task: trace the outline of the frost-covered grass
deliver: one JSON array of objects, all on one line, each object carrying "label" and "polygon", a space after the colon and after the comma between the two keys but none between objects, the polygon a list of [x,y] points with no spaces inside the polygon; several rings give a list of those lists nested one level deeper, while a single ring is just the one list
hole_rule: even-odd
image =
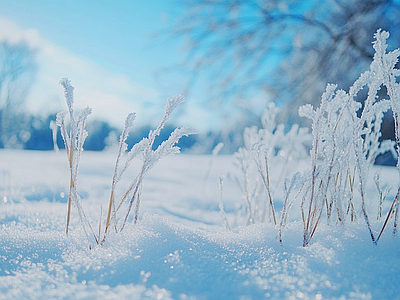
[{"label": "frost-covered grass", "polygon": [[[107,243],[89,250],[77,214],[72,214],[69,236],[65,236],[65,221],[68,192],[68,166],[65,160],[65,152],[55,153],[0,150],[2,171],[9,174],[5,190],[2,182],[2,195],[7,195],[7,203],[0,203],[0,299],[41,299],[45,298],[64,299],[90,299],[97,298],[124,299],[265,299],[399,299],[398,279],[400,275],[400,239],[389,231],[384,233],[378,245],[372,244],[362,217],[354,223],[337,226],[322,224],[308,247],[302,247],[302,221],[289,222],[283,245],[277,240],[277,227],[268,223],[261,223],[226,231],[218,206],[218,176],[224,172],[235,172],[232,156],[215,156],[207,185],[203,185],[211,156],[173,155],[160,161],[148,175],[143,192],[143,213],[138,224],[129,223],[123,232],[109,235]],[[109,173],[113,171],[115,154],[111,152],[95,153],[83,152],[80,176],[82,200],[90,222],[98,220],[98,205],[107,205],[109,192]],[[223,196],[227,218],[233,223],[238,209],[240,191],[235,182],[225,179]],[[396,168],[384,167],[382,171],[382,181],[391,183],[397,175]],[[388,212],[395,190],[384,202],[384,213]],[[381,222],[371,221],[374,230],[379,230]],[[276,199],[277,210],[282,206],[281,199]],[[371,180],[371,190],[376,188]]]},{"label": "frost-covered grass", "polygon": [[[396,67],[400,54],[400,48],[388,53],[386,40],[389,36],[388,32],[378,30],[374,36],[373,46],[375,53],[369,69],[362,74],[347,91],[337,89],[337,85],[328,84],[319,106],[314,108],[310,103],[299,108],[299,115],[312,120],[311,134],[295,125],[286,133],[283,124],[277,125],[275,119],[277,109],[273,103],[269,104],[262,118],[262,128],[251,127],[246,129],[244,133],[245,146],[236,153],[236,163],[242,174],[241,178],[234,177],[241,189],[244,201],[243,212],[247,225],[268,220],[278,226],[273,197],[274,193],[281,189],[283,202],[279,223],[279,240],[283,243],[283,234],[291,208],[296,203],[300,203],[300,219],[303,223],[303,246],[309,245],[324,218],[329,224],[353,222],[360,211],[374,244],[378,242],[393,216],[393,233],[397,234],[398,226],[400,186],[398,182],[393,185],[399,188],[388,213],[377,234],[371,227],[371,217],[367,208],[366,198],[372,196],[367,194],[367,181],[374,176],[378,194],[379,207],[378,220],[382,218],[382,202],[388,193],[382,189],[379,173],[370,174],[371,167],[379,155],[390,152],[398,159],[397,167],[400,176],[400,136],[399,119],[400,85],[398,81],[400,70]],[[390,109],[393,113],[396,141],[381,140],[381,126],[384,114]],[[361,105],[357,97],[364,91],[366,95]],[[273,178],[270,174],[270,169],[279,170]],[[308,162],[307,167],[299,168],[300,162]],[[307,144],[311,140],[309,154],[306,154]]]},{"label": "frost-covered grass", "polygon": [[[66,233],[68,235],[72,203],[76,207],[89,247],[92,248],[91,238],[94,239],[95,244],[100,245],[104,243],[109,232],[114,227],[115,232],[120,232],[124,229],[134,205],[134,224],[138,222],[140,204],[143,185],[146,175],[162,157],[180,152],[180,148],[176,146],[181,137],[195,133],[195,129],[184,127],[175,129],[167,140],[163,141],[157,148],[153,147],[156,138],[164,127],[176,107],[185,100],[180,94],[168,99],[164,110],[164,114],[158,126],[129,150],[126,141],[135,119],[135,113],[129,113],[126,118],[124,128],[120,137],[116,161],[111,183],[110,197],[105,225],[103,225],[103,212],[101,208],[98,224],[98,232],[87,218],[78,187],[78,176],[84,143],[88,133],[85,128],[88,116],[92,113],[89,107],[82,110],[77,117],[74,112],[74,88],[69,80],[65,78],[59,81],[63,88],[68,111],[62,111],[58,113],[56,122],[60,129],[68,159],[70,172],[70,185],[67,210]],[[119,198],[117,194],[117,186],[133,161],[137,157],[141,157],[142,163],[140,170]],[[117,218],[123,203],[128,203],[121,222]],[[66,121],[66,115],[69,115],[69,127]]]},{"label": "frost-covered grass", "polygon": [[[311,133],[295,125],[288,131],[275,123],[276,106],[269,104],[262,120],[263,128],[249,128],[245,130],[245,145],[233,156],[217,156],[222,144],[218,145],[211,156],[185,155],[162,157],[179,152],[175,145],[181,136],[192,133],[191,129],[178,129],[157,148],[153,150],[153,143],[174,108],[182,101],[180,97],[169,99],[159,126],[129,151],[125,142],[134,118],[133,114],[128,115],[117,152],[90,153],[82,151],[86,136],[85,125],[90,109],[84,109],[78,117],[74,117],[72,89],[68,80],[62,80],[70,115],[70,128],[65,122],[68,112],[61,112],[57,118],[66,146],[65,151],[48,153],[1,150],[0,205],[0,298],[9,299],[88,299],[99,298],[124,299],[400,299],[400,239],[397,232],[400,187],[399,180],[400,164],[395,168],[373,166],[376,156],[387,151],[395,153],[393,141],[380,141],[380,127],[383,113],[392,108],[399,154],[400,150],[399,114],[400,88],[397,78],[400,73],[395,67],[400,51],[386,52],[387,32],[377,31],[374,46],[376,53],[370,68],[346,91],[337,89],[336,85],[328,85],[319,107],[303,106],[299,112],[313,121]],[[363,106],[355,101],[355,96],[364,89],[369,93]],[[387,95],[383,97],[377,92],[384,88]],[[122,219],[116,214],[122,211]]]}]

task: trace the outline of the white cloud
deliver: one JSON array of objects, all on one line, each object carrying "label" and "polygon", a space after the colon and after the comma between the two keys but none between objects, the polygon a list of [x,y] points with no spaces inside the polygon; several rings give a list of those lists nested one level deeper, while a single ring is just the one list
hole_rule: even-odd
[{"label": "white cloud", "polygon": [[55,112],[65,108],[62,88],[58,83],[62,77],[68,77],[75,88],[76,109],[89,106],[93,109],[92,118],[100,118],[108,120],[114,125],[121,126],[128,112],[135,112],[144,119],[154,113],[145,108],[145,102],[157,102],[159,95],[155,90],[131,81],[127,76],[109,72],[85,58],[74,54],[42,38],[36,29],[21,29],[14,23],[8,20],[0,18],[0,40],[6,39],[12,42],[18,42],[24,40],[31,46],[38,49],[38,57],[39,69],[36,80],[27,99],[27,108],[35,113],[44,113]]}]

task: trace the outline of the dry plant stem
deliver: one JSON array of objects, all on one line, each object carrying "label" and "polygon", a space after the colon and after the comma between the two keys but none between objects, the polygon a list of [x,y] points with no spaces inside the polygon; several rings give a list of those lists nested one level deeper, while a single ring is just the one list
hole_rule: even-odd
[{"label": "dry plant stem", "polygon": [[284,196],[283,205],[282,209],[281,216],[278,233],[278,237],[281,244],[283,243],[282,237],[284,224],[285,224],[285,220],[287,215],[288,204],[289,194],[292,187],[291,185],[289,188],[288,188],[285,182],[284,191]]},{"label": "dry plant stem", "polygon": [[[325,195],[326,203],[328,203],[327,196],[328,196],[327,193],[332,176],[332,172],[334,163],[335,153],[335,146],[334,149],[332,156],[332,159],[330,163],[328,177],[326,185]],[[329,204],[329,209],[327,206],[327,214],[328,220],[331,218],[334,199],[332,197],[332,199]],[[336,181],[337,183],[337,179],[336,177]],[[336,182],[335,185],[336,187]],[[337,175],[339,175],[338,173]],[[321,183],[322,185],[322,182]]]},{"label": "dry plant stem", "polygon": [[[287,194],[285,202],[286,202],[285,208],[285,212],[283,216],[284,217],[282,225],[282,230],[284,226],[285,226],[290,208],[293,206],[294,202],[299,196],[302,192],[305,186],[303,182],[300,187],[297,193],[294,197],[291,203],[288,202],[290,192]],[[304,213],[302,208],[302,212],[303,224],[305,223],[304,220]],[[289,190],[290,191],[295,187],[293,186],[291,186]],[[295,184],[297,184],[296,182]]]},{"label": "dry plant stem", "polygon": [[113,201],[114,195],[113,197],[114,191],[113,189],[111,192],[108,211],[106,222],[105,234],[106,232],[107,234],[109,224],[110,222],[111,213]]},{"label": "dry plant stem", "polygon": [[348,170],[349,179],[350,195],[349,202],[346,214],[348,215],[350,211],[350,207],[351,209],[351,221],[353,222],[355,219],[356,215],[354,206],[353,202],[354,192],[354,187],[355,177],[356,167],[354,167],[353,179],[352,180],[351,175],[349,171]]},{"label": "dry plant stem", "polygon": [[371,227],[366,208],[365,202],[364,183],[365,185],[364,178],[364,170],[361,159],[365,159],[364,155],[362,151],[363,147],[362,146],[362,140],[361,136],[358,132],[361,132],[361,130],[365,121],[365,115],[372,105],[371,101],[366,101],[365,105],[362,112],[360,119],[361,120],[357,128],[357,135],[354,140],[354,145],[356,164],[358,170],[359,178],[359,185],[361,200],[361,209],[371,237],[373,243],[376,244],[376,240]]},{"label": "dry plant stem", "polygon": [[397,193],[393,201],[390,209],[384,223],[379,235],[377,239],[376,238],[376,242],[378,242],[384,231],[390,218],[395,209],[396,204],[397,205],[400,192],[400,188],[399,188]]},{"label": "dry plant stem", "polygon": [[110,224],[110,220],[113,209],[115,215],[114,191],[117,184],[118,170],[119,163],[124,150],[125,142],[126,139],[128,135],[130,127],[127,124],[129,116],[128,117],[125,126],[120,138],[121,139],[120,143],[114,171],[113,175],[111,191],[107,216],[106,223],[105,231],[104,235],[106,235]]},{"label": "dry plant stem", "polygon": [[389,194],[390,188],[383,191],[382,190],[379,183],[379,177],[376,181],[376,185],[379,195],[379,207],[378,211],[377,220],[380,220],[382,217],[383,204],[388,194]]},{"label": "dry plant stem", "polygon": [[80,219],[88,244],[90,250],[92,249],[90,241],[86,228],[84,224],[84,220],[85,220],[89,227],[94,237],[96,244],[99,244],[99,241],[91,226],[89,221],[88,221],[83,209],[82,208],[80,205],[80,201],[77,199],[81,199],[80,198],[79,194],[75,188],[72,190],[73,196],[73,197],[78,208],[79,219]]},{"label": "dry plant stem", "polygon": [[[362,206],[362,210],[364,218],[367,224],[368,229],[373,243],[376,244],[376,241],[371,227],[366,209],[365,202],[365,197],[363,183],[362,176],[360,173],[360,190]],[[357,157],[356,157],[360,172],[361,172],[361,168],[358,155],[357,153]],[[357,152],[358,154],[358,151]]]},{"label": "dry plant stem", "polygon": [[121,200],[112,217],[113,218],[117,217],[116,216],[117,211],[118,212],[122,205],[126,200],[129,194],[132,190],[134,186],[131,186],[124,194],[121,198]]},{"label": "dry plant stem", "polygon": [[[395,134],[397,145],[396,149],[398,155],[397,166],[400,176],[400,135],[399,120],[399,116],[393,109],[393,114],[395,126]],[[399,204],[398,197],[400,190],[400,186],[397,194],[396,197],[395,216],[393,231],[393,234],[397,234],[398,229],[397,228],[398,221],[399,215]],[[394,94],[393,87],[389,88],[388,88],[391,99],[393,99]]]},{"label": "dry plant stem", "polygon": [[340,222],[344,221],[342,220],[339,208],[337,206],[336,211],[337,209],[337,214],[339,222]]},{"label": "dry plant stem", "polygon": [[311,239],[314,235],[317,227],[321,218],[322,213],[322,209],[321,209],[316,223],[311,234],[309,239],[306,245],[303,246],[307,246],[309,243]]},{"label": "dry plant stem", "polygon": [[379,175],[375,175],[377,176],[373,179],[375,179],[375,183],[379,194],[379,203],[377,219],[378,221],[382,216],[382,212],[383,198],[383,193],[380,187],[379,182]]},{"label": "dry plant stem", "polygon": [[[90,223],[87,218],[85,213],[84,212],[82,208],[82,213],[83,217],[86,221],[93,236],[95,240],[96,244],[100,245],[100,237],[101,236],[97,237]],[[91,248],[90,242],[88,238],[87,238],[89,242],[89,247]],[[85,231],[86,233],[86,228]]]},{"label": "dry plant stem", "polygon": [[393,234],[396,235],[398,230],[397,228],[398,222],[399,205],[399,201],[397,201],[395,211],[395,218],[394,223]]},{"label": "dry plant stem", "polygon": [[[393,114],[395,126],[395,135],[397,144],[397,148],[396,148],[398,156],[397,165],[398,171],[400,177],[400,135],[399,120],[399,116],[393,109]],[[394,223],[393,234],[397,234],[398,229],[397,229],[399,210],[399,201],[397,200],[396,206],[395,211],[396,209]],[[394,94],[393,87],[389,88],[391,89],[388,88],[391,99],[393,99]],[[397,197],[399,193],[398,191],[397,195]],[[399,186],[399,190],[400,192],[400,188]]]},{"label": "dry plant stem", "polygon": [[366,209],[365,204],[365,198],[362,181],[360,178],[360,191],[362,202],[362,207],[363,215],[368,227],[371,238],[373,243],[376,244],[376,241],[370,224]]},{"label": "dry plant stem", "polygon": [[[108,232],[109,224],[110,226],[111,214],[112,210],[114,206],[114,189],[112,189],[110,197],[109,205],[107,214],[106,225],[105,227],[103,239],[101,240],[101,244],[105,242],[106,236]],[[116,211],[115,213],[115,209],[114,208],[114,212],[113,216],[115,217]],[[100,232],[99,234],[99,240],[100,238]]]},{"label": "dry plant stem", "polygon": [[[398,155],[397,160],[397,166],[400,176],[400,136],[399,119],[398,110],[394,108],[398,106],[394,102],[398,102],[400,95],[396,91],[396,85],[399,85],[399,83],[396,83],[396,77],[393,72],[394,67],[393,65],[393,69],[385,73],[386,80],[384,84],[387,89],[387,92],[390,98],[392,104],[392,108],[395,127],[395,136],[397,145],[396,150]],[[398,215],[399,207],[399,201],[396,201],[396,209],[394,225],[393,233],[396,234],[397,232]],[[386,66],[386,62],[385,62],[383,57],[381,55],[380,59],[380,63],[382,66]]]},{"label": "dry plant stem", "polygon": [[[108,214],[107,218],[108,222],[107,221],[108,226],[110,225],[110,221],[113,220],[115,221],[115,231],[118,232],[118,230],[116,226],[116,215],[120,208],[127,198],[129,194],[132,190],[134,186],[132,185],[131,185],[121,198],[120,202],[117,208],[115,210],[114,205],[115,204],[114,197],[114,192],[112,191],[110,198],[110,200]],[[108,227],[106,227],[104,237],[102,241],[102,243],[104,243],[108,231]],[[123,228],[125,224],[124,224],[120,230],[121,232]],[[111,216],[111,212],[112,210],[112,214]]]},{"label": "dry plant stem", "polygon": [[[115,209],[114,210],[112,216],[111,215],[110,220],[114,219],[115,221],[116,219],[116,213],[118,212],[122,205],[126,200],[128,196],[135,186],[134,183],[137,181],[135,180],[130,186],[128,189],[121,198],[120,202],[117,208]],[[114,206],[114,202],[113,200],[113,204]],[[118,232],[117,228],[116,231],[117,232]]]},{"label": "dry plant stem", "polygon": [[[317,205],[313,205],[313,211],[307,222],[309,224],[311,224],[306,230],[304,235],[303,244],[304,247],[309,245],[310,242],[315,233],[321,217],[323,209],[323,205],[322,203],[319,209],[318,209]],[[324,194],[322,190],[323,181],[321,179],[318,189],[319,190]],[[311,207],[310,205],[310,209],[311,211]],[[310,234],[310,230],[312,230],[311,232]]]},{"label": "dry plant stem", "polygon": [[282,213],[279,227],[278,236],[279,240],[282,245],[283,242],[282,235],[284,223],[284,219],[286,218],[286,212],[287,198],[286,198],[283,205]]},{"label": "dry plant stem", "polygon": [[265,175],[262,166],[259,160],[257,158],[256,161],[257,167],[262,179],[268,195],[270,212],[270,219],[271,217],[271,212],[272,210],[273,222],[274,220],[274,225],[277,225],[275,210],[271,193],[270,184],[269,174],[268,161],[267,155],[265,152]]},{"label": "dry plant stem", "polygon": [[[132,206],[136,199],[136,205],[135,209],[134,222],[136,224],[138,219],[138,215],[140,202],[139,193],[139,189],[142,183],[144,173],[144,169],[142,169],[142,170],[134,188],[133,196],[132,197],[129,203],[129,205],[127,213],[124,219],[123,224],[120,230],[120,233],[124,228],[125,226],[132,208]],[[118,209],[120,207],[119,205]],[[122,203],[121,201],[121,203],[120,206]]]},{"label": "dry plant stem", "polygon": [[[114,193],[114,189],[112,189],[110,197],[109,205],[108,210],[107,217],[106,221],[105,234],[107,234],[109,225],[110,224],[111,212],[113,207]],[[105,240],[105,237],[104,238]]]},{"label": "dry plant stem", "polygon": [[137,195],[136,205],[135,209],[134,218],[134,224],[137,224],[139,216],[140,199],[140,192],[138,192]]},{"label": "dry plant stem", "polygon": [[269,199],[270,207],[271,211],[272,210],[274,225],[277,225],[275,213],[275,210],[271,193],[270,188],[269,172],[267,155],[265,154],[266,172],[266,179],[262,171],[260,170],[264,184],[266,187]]},{"label": "dry plant stem", "polygon": [[69,151],[69,163],[71,176],[70,179],[70,186],[69,197],[67,207],[67,219],[66,230],[66,234],[68,234],[69,229],[70,217],[71,211],[72,193],[72,189],[76,187],[75,186],[73,176],[72,164],[73,156],[73,151],[72,142],[71,140],[71,145]]},{"label": "dry plant stem", "polygon": [[[303,246],[307,245],[309,241],[308,235],[310,226],[311,215],[311,211],[313,206],[314,197],[315,193],[316,175],[316,168],[317,168],[316,164],[316,160],[318,156],[318,144],[319,138],[317,135],[315,146],[314,158],[313,165],[314,163],[312,174],[312,180],[311,195],[306,225],[304,231],[303,242]],[[303,215],[303,222],[305,225],[304,213]]]},{"label": "dry plant stem", "polygon": [[[117,182],[117,178],[118,164],[119,161],[123,151],[123,145],[121,142],[120,146],[116,164],[113,177],[111,192],[108,210],[105,229],[104,236],[102,243],[105,241],[108,230],[110,223],[111,218],[115,219],[114,220],[115,231],[118,232],[117,228],[116,215],[117,210],[119,209],[121,205],[125,200],[132,188],[131,186],[126,193],[124,195],[120,204],[117,209],[115,208],[114,193]],[[113,214],[113,217],[110,216]]]},{"label": "dry plant stem", "polygon": [[100,212],[99,225],[98,238],[98,242],[100,239],[101,235],[101,231],[102,215],[102,206],[100,208]]}]

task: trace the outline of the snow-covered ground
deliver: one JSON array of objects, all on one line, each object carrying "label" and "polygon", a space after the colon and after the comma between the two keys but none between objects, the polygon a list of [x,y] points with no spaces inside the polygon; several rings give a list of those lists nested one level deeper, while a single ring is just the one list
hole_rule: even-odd
[{"label": "snow-covered ground", "polygon": [[[65,152],[37,152],[0,150],[0,299],[309,299],[400,299],[400,238],[391,234],[392,222],[377,245],[372,244],[364,219],[344,225],[328,225],[322,221],[309,247],[302,247],[302,219],[288,223],[282,246],[277,239],[277,228],[270,224],[258,224],[227,231],[220,213],[219,175],[232,172],[232,156],[218,156],[210,166],[211,156],[178,155],[163,158],[145,179],[139,225],[129,224],[122,233],[109,235],[104,245],[90,250],[80,225],[76,209],[72,210],[72,223],[69,235],[64,234],[69,182],[69,169]],[[116,153],[112,152],[93,153],[83,152],[79,180],[79,189],[86,214],[96,228],[102,210],[104,222]],[[237,186],[226,178],[224,182],[222,196],[228,219],[233,221],[241,201],[241,193]],[[382,179],[395,187],[384,205],[384,212],[388,211],[398,180],[397,170],[386,166],[382,171]],[[132,176],[126,175],[120,186],[127,186],[135,171],[133,165]],[[372,218],[373,230],[378,231],[383,223]],[[279,213],[279,198],[275,204]]]}]

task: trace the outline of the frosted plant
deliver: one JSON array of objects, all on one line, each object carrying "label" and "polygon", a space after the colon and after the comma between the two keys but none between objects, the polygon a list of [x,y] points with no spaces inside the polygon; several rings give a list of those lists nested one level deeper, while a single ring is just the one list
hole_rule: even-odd
[{"label": "frosted plant", "polygon": [[105,234],[107,234],[110,223],[111,213],[115,214],[115,206],[114,195],[117,184],[120,180],[122,176],[127,169],[131,162],[143,149],[143,143],[136,144],[129,153],[128,157],[122,170],[119,170],[120,162],[123,155],[126,151],[128,147],[126,141],[136,116],[134,113],[130,113],[126,118],[124,128],[121,134],[119,142],[119,148],[112,180],[111,191],[108,212],[106,221]]},{"label": "frosted plant", "polygon": [[[247,219],[246,223],[247,225],[258,222],[263,222],[267,221],[267,214],[272,223],[277,225],[277,221],[273,198],[274,192],[280,187],[280,183],[289,173],[289,168],[294,169],[292,164],[301,159],[307,157],[307,145],[311,139],[310,135],[307,128],[299,128],[298,125],[293,125],[290,130],[286,132],[283,124],[276,124],[275,118],[279,109],[273,103],[269,103],[261,119],[262,126],[261,130],[254,126],[244,130],[244,147],[239,149],[235,156],[235,164],[241,172],[241,179],[237,176],[234,178],[240,187],[243,194]],[[271,168],[280,172],[273,172],[279,175],[272,179],[270,172]]]},{"label": "frosted plant", "polygon": [[[396,68],[400,54],[400,49],[399,49],[386,53],[387,47],[386,41],[389,37],[389,32],[378,30],[374,37],[375,39],[373,46],[375,50],[374,59],[371,65],[371,72],[373,72],[377,82],[386,87],[393,115],[395,127],[396,149],[397,153],[397,167],[400,175],[400,130],[399,126],[400,108],[400,84],[397,82],[400,75],[400,70]],[[377,239],[378,241],[384,230],[391,215],[395,214],[394,228],[392,232],[397,233],[398,220],[399,216],[399,202],[398,200],[400,192],[400,184],[398,190],[381,231]]]},{"label": "frosted plant", "polygon": [[374,181],[378,191],[379,195],[379,206],[378,211],[377,220],[380,220],[382,217],[382,209],[383,203],[388,195],[392,187],[386,187],[384,188],[386,189],[382,190],[381,174],[381,170],[380,170],[376,172],[374,176]]},{"label": "frosted plant", "polygon": [[[303,244],[308,245],[320,220],[324,202],[327,208],[327,217],[330,221],[335,206],[339,222],[344,222],[346,217],[346,206],[348,213],[350,207],[354,208],[351,196],[348,203],[344,203],[345,195],[348,194],[345,187],[353,187],[353,183],[349,172],[355,167],[358,172],[362,211],[370,232],[372,240],[375,241],[370,225],[365,205],[365,194],[364,189],[370,167],[374,162],[376,157],[380,154],[390,150],[393,145],[390,141],[379,142],[380,134],[380,125],[382,121],[383,113],[389,109],[388,102],[384,100],[376,101],[376,94],[379,88],[365,80],[368,74],[364,73],[350,89],[348,94],[342,90],[336,91],[336,85],[328,85],[327,90],[322,97],[321,106],[314,112],[310,106],[303,106],[300,110],[300,115],[309,117],[314,121],[312,126],[314,138],[313,147],[311,151],[311,176],[309,181],[310,185],[304,188],[302,207],[304,227],[304,235]],[[370,93],[358,118],[357,114],[361,106],[353,99],[366,84]],[[319,156],[323,162],[318,163]]]},{"label": "frosted plant", "polygon": [[[358,212],[364,218],[372,240],[376,244],[381,236],[390,218],[394,213],[394,234],[398,230],[400,185],[379,235],[376,237],[372,229],[366,205],[366,185],[369,178],[369,172],[377,157],[383,153],[390,152],[398,158],[397,167],[400,175],[400,130],[399,126],[400,106],[400,84],[398,79],[400,72],[396,67],[400,53],[399,49],[387,53],[386,39],[390,36],[387,32],[378,30],[373,44],[375,54],[369,70],[361,74],[348,91],[338,90],[337,85],[328,84],[322,96],[320,106],[316,108],[308,104],[299,108],[299,114],[312,120],[312,146],[309,154],[310,168],[301,174],[297,173],[289,180],[285,178],[283,190],[283,204],[278,229],[278,237],[281,242],[290,208],[296,199],[300,199],[303,227],[303,246],[309,245],[325,212],[328,224],[337,223],[344,223],[348,220],[354,221]],[[282,174],[274,178],[279,183],[283,177],[287,177],[286,168],[305,155],[308,132],[294,124],[289,132],[285,132],[283,125],[276,125],[275,120],[277,109],[273,104],[269,104],[262,119],[263,128],[259,129],[255,127],[246,128],[244,132],[245,145],[236,154],[236,164],[242,172],[242,178],[234,177],[241,188],[245,202],[247,224],[265,221],[267,208],[274,213],[273,194],[276,189],[272,184],[270,169],[280,169]],[[392,108],[395,126],[396,141],[382,140],[381,127],[384,114]],[[378,219],[381,217],[383,201],[389,193],[389,189],[382,190],[379,174],[375,174],[375,183],[379,194]],[[361,91],[366,91],[367,95],[362,104],[355,100],[360,97]],[[260,192],[260,186],[264,186],[265,196]],[[276,218],[273,213],[271,218],[276,225]],[[382,97],[384,90],[388,95]],[[290,196],[296,191],[295,196]]]},{"label": "frosted plant", "polygon": [[[82,110],[79,115],[75,119],[74,110],[73,87],[68,79],[64,78],[60,82],[64,89],[64,96],[68,107],[68,111],[62,111],[57,114],[56,123],[60,128],[69,162],[70,174],[70,186],[67,213],[66,233],[68,234],[71,211],[71,204],[73,201],[78,209],[79,216],[85,230],[84,222],[87,222],[85,215],[82,208],[79,194],[77,189],[78,185],[78,174],[81,156],[83,149],[83,145],[88,134],[85,128],[87,119],[92,110],[88,107]],[[69,113],[70,120],[69,133],[68,132],[66,122],[66,117]],[[85,229],[86,236],[87,236],[86,230]]]},{"label": "frosted plant", "polygon": [[[269,210],[272,215],[273,222],[275,225],[277,224],[276,219],[275,210],[273,202],[272,193],[270,183],[270,179],[268,161],[268,149],[263,145],[258,144],[257,146],[253,147],[253,157],[260,175],[266,191],[267,193],[267,197],[269,205]],[[264,208],[262,218],[261,220],[264,221],[266,212]]]},{"label": "frosted plant", "polygon": [[301,175],[298,171],[292,178],[291,180],[285,179],[284,186],[283,206],[282,208],[278,232],[278,238],[281,244],[283,241],[283,234],[284,226],[285,228],[287,222],[288,212],[292,205],[293,205],[294,199],[290,202],[289,203],[289,198],[290,194],[294,188],[298,185],[302,185],[301,180],[302,179]]},{"label": "frosted plant", "polygon": [[[397,143],[397,153],[398,161],[397,166],[400,173],[399,162],[399,153],[398,102],[400,100],[399,85],[396,81],[396,78],[399,74],[399,70],[395,69],[396,64],[400,53],[399,49],[392,52],[386,53],[387,46],[386,39],[390,36],[387,32],[379,30],[374,36],[375,40],[373,46],[375,50],[374,59],[370,66],[370,70],[366,72],[360,77],[367,81],[369,89],[368,97],[366,101],[364,110],[360,118],[359,128],[368,124],[372,115],[379,115],[380,110],[384,111],[391,107],[393,112],[395,127],[395,131]],[[367,177],[366,167],[367,163],[364,159],[359,150],[361,141],[357,139],[356,148],[357,160],[360,171],[360,189],[364,216],[368,225],[368,220],[366,213],[364,201],[363,182],[365,182]],[[376,101],[377,96],[377,92],[382,86],[386,87],[387,93],[389,100]],[[382,153],[394,147],[388,141],[382,148]],[[370,232],[373,242],[378,241],[385,227],[385,224],[381,232],[376,240],[370,228]],[[392,205],[392,208],[396,207],[395,230],[396,232],[398,209],[398,202],[396,206]],[[388,218],[393,211],[391,208],[388,214]],[[397,202],[398,195],[397,194],[393,203]],[[375,150],[372,146],[370,149]],[[364,155],[366,151],[364,150]]]},{"label": "frosted plant", "polygon": [[[370,70],[362,74],[350,88],[348,93],[342,90],[336,90],[336,85],[328,85],[325,93],[323,94],[320,107],[314,111],[311,105],[302,106],[299,111],[300,115],[310,118],[313,122],[312,127],[314,139],[311,154],[311,172],[303,176],[309,176],[303,189],[302,202],[302,211],[304,227],[303,246],[308,245],[315,232],[321,217],[324,202],[326,204],[328,221],[332,218],[333,209],[336,207],[338,222],[344,222],[346,215],[350,210],[350,206],[354,210],[353,196],[348,198],[348,203],[344,203],[349,187],[353,194],[354,178],[349,175],[352,169],[357,169],[362,213],[368,227],[372,241],[376,242],[367,213],[365,202],[365,188],[370,167],[374,162],[377,156],[388,151],[393,151],[393,141],[379,141],[381,135],[380,131],[383,115],[390,107],[389,100],[379,99],[378,92],[385,83],[376,66],[376,60],[380,55],[375,54]],[[362,108],[355,98],[360,91],[366,87],[368,91],[368,95]],[[379,51],[378,43],[380,31],[375,36],[377,40],[374,45],[375,51]]]},{"label": "frosted plant", "polygon": [[[352,158],[350,150],[351,150],[353,131],[352,111],[358,110],[359,106],[355,103],[350,103],[347,98],[347,94],[343,91],[339,91],[335,94],[336,85],[328,85],[325,92],[322,97],[320,107],[314,111],[311,105],[302,106],[299,110],[299,115],[313,119],[312,127],[313,141],[312,148],[310,152],[311,158],[311,171],[304,174],[305,180],[302,195],[301,209],[304,227],[303,245],[306,247],[314,234],[321,217],[324,205],[326,203],[328,220],[331,218],[334,203],[338,208],[338,219],[343,221],[342,208],[338,202],[343,194],[344,185],[346,178],[343,176],[349,168]],[[328,191],[332,196],[328,200]]]},{"label": "frosted plant", "polygon": [[[195,133],[194,128],[184,127],[175,129],[167,140],[163,142],[153,151],[153,147],[155,139],[160,133],[176,107],[184,101],[184,96],[177,95],[168,99],[165,107],[164,114],[158,126],[154,131],[150,131],[148,137],[144,138],[138,143],[133,146],[127,155],[124,167],[120,171],[119,167],[122,155],[127,150],[126,140],[133,123],[134,115],[129,115],[125,123],[125,126],[120,138],[119,152],[113,177],[111,194],[104,239],[110,225],[110,220],[114,219],[115,229],[117,224],[116,215],[124,202],[128,200],[128,207],[122,225],[118,231],[122,231],[127,221],[135,202],[134,219],[134,223],[137,223],[139,214],[140,202],[140,196],[142,189],[145,176],[150,169],[163,157],[172,154],[180,153],[180,149],[176,145],[180,138]],[[142,166],[138,174],[132,182],[127,190],[119,200],[119,204],[115,208],[115,197],[114,193],[116,185],[119,181],[133,159],[139,156],[142,160]]]},{"label": "frosted plant", "polygon": [[[173,131],[167,140],[162,142],[154,151],[153,149],[154,141],[166,124],[175,108],[184,101],[184,96],[177,95],[167,100],[163,116],[158,126],[154,131],[150,131],[148,137],[143,138],[140,142],[136,144],[127,152],[128,146],[126,142],[136,116],[133,112],[126,117],[124,128],[121,134],[119,142],[119,146],[111,187],[111,192],[105,227],[103,236],[101,232],[101,218],[102,212],[100,213],[99,232],[95,233],[90,223],[87,219],[81,204],[81,199],[78,190],[78,174],[80,161],[84,142],[88,134],[85,128],[87,118],[91,112],[90,108],[83,109],[79,115],[75,119],[74,112],[73,88],[68,79],[62,79],[59,83],[63,86],[66,102],[68,107],[68,111],[62,111],[57,114],[57,125],[61,128],[61,132],[64,142],[69,162],[71,177],[69,198],[68,202],[67,223],[66,231],[68,235],[71,209],[71,203],[73,202],[77,208],[80,219],[90,248],[91,246],[87,228],[89,228],[95,240],[96,244],[101,244],[105,241],[111,222],[114,221],[115,231],[122,231],[127,221],[133,205],[136,202],[134,214],[134,224],[138,221],[140,202],[140,196],[143,186],[145,176],[150,169],[163,157],[172,154],[179,153],[180,149],[176,145],[181,137],[190,135],[195,133],[195,129],[186,127],[177,128]],[[135,157],[140,157],[142,160],[142,166],[140,171],[126,191],[119,200],[118,206],[115,205],[115,194],[117,185]],[[126,200],[128,200],[128,208],[125,214],[121,228],[117,230],[117,213],[120,209]],[[66,117],[69,113],[70,121],[69,134],[67,128]]]},{"label": "frosted plant", "polygon": [[[258,212],[265,207],[254,207],[257,200],[256,195],[258,184],[258,178],[252,177],[254,173],[253,171],[250,171],[252,166],[252,156],[251,152],[241,147],[236,154],[235,152],[235,161],[234,163],[241,173],[242,177],[240,180],[238,176],[234,176],[233,180],[234,179],[238,185],[242,193],[245,204],[239,212],[239,214],[245,213],[246,217],[246,225],[255,224],[254,214],[258,208]],[[251,176],[254,180],[249,180]],[[264,216],[264,211],[260,213]]]}]

